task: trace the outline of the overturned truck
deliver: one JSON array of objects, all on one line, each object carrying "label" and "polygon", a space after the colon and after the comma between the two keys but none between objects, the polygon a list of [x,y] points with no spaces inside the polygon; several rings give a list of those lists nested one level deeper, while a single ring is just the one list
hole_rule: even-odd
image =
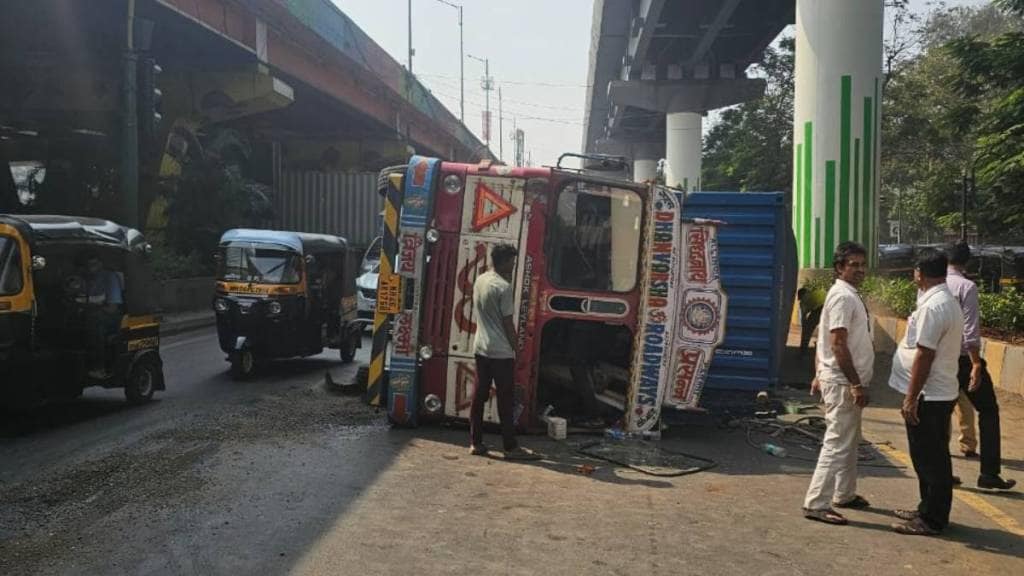
[{"label": "overturned truck", "polygon": [[[658,185],[629,182],[588,172],[565,169],[454,163],[414,156],[407,167],[382,174],[379,188],[386,198],[371,361],[366,392],[371,403],[385,405],[391,423],[403,426],[448,419],[468,419],[475,382],[473,283],[489,266],[490,248],[499,243],[515,245],[519,253],[513,285],[516,301],[515,424],[521,430],[538,428],[551,413],[568,419],[575,427],[621,425],[628,433],[656,432],[663,410],[705,410],[704,393],[709,380],[721,393],[715,398],[752,405],[756,394],[775,384],[795,272],[788,262],[790,238],[782,195],[738,195],[740,212],[711,209],[717,202],[705,197],[698,217],[688,217],[682,208],[689,199],[680,191]],[[730,228],[729,215],[738,216],[738,241],[749,248],[735,264],[749,267],[736,275],[740,316],[734,348],[722,348],[733,303],[721,274],[720,230]],[[493,397],[485,409],[485,421],[498,420]],[[760,218],[768,223],[760,228],[747,226]]]}]

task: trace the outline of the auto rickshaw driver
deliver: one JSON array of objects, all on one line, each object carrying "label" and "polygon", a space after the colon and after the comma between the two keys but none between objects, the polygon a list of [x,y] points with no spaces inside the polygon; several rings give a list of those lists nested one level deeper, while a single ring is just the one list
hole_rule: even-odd
[{"label": "auto rickshaw driver", "polygon": [[124,298],[120,275],[105,267],[96,251],[87,251],[80,255],[78,261],[83,270],[82,276],[69,278],[67,286],[73,293],[74,302],[79,305],[84,323],[85,344],[90,364],[89,377],[95,379],[105,379],[109,377],[107,370],[107,340],[118,333],[123,313]]}]

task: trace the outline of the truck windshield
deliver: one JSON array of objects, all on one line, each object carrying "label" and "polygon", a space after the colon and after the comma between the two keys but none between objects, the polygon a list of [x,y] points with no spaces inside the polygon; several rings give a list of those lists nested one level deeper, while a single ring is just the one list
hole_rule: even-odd
[{"label": "truck windshield", "polygon": [[294,284],[300,282],[300,258],[298,254],[278,247],[271,247],[254,244],[237,244],[221,248],[218,277],[222,280],[276,284]]},{"label": "truck windshield", "polygon": [[18,244],[14,238],[7,236],[0,235],[0,296],[7,296],[17,294],[21,292],[23,285],[21,258],[20,252]]},{"label": "truck windshield", "polygon": [[556,217],[549,220],[547,248],[549,262],[548,271],[550,281],[560,288],[581,290],[627,292],[636,287],[642,215],[641,197],[635,192],[592,183],[576,182],[562,189],[558,197]]}]

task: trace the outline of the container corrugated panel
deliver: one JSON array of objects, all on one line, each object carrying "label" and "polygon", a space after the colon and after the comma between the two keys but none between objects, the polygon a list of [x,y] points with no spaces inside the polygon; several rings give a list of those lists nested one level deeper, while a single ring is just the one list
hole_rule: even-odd
[{"label": "container corrugated panel", "polygon": [[703,398],[712,402],[717,392],[731,391],[749,393],[767,389],[777,384],[787,333],[796,280],[796,268],[789,255],[795,254],[784,193],[695,192],[684,197],[683,216],[691,218],[708,218],[724,221],[718,232],[720,268],[723,288],[729,299],[724,343],[717,350],[710,369]]},{"label": "container corrugated panel", "polygon": [[383,200],[376,191],[377,173],[347,173],[286,171],[281,174],[277,195],[275,199],[276,217],[275,226],[280,229],[304,232],[331,234],[345,237],[352,246],[367,247],[379,231],[379,214],[383,208]]}]

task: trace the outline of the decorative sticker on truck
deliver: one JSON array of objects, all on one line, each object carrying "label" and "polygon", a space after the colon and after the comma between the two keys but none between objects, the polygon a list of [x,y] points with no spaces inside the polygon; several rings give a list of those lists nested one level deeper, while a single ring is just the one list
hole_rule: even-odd
[{"label": "decorative sticker on truck", "polygon": [[718,254],[717,225],[709,223],[684,223],[682,227],[685,244],[682,280],[682,297],[677,321],[675,346],[670,356],[672,381],[664,401],[665,405],[681,409],[696,408],[716,349],[724,341],[727,303],[727,298],[721,287]]},{"label": "decorative sticker on truck", "polygon": [[675,194],[669,189],[654,186],[653,190],[644,246],[647,254],[643,276],[640,322],[634,353],[630,386],[625,415],[626,432],[650,431],[657,424],[667,381],[666,372],[669,353],[672,347],[677,302],[675,288],[679,270],[679,248],[680,206]]},{"label": "decorative sticker on truck", "polygon": [[395,259],[396,272],[402,279],[402,311],[394,316],[395,331],[391,351],[388,392],[389,420],[398,425],[416,425],[418,382],[417,354],[419,349],[418,339],[423,293],[422,279],[424,274],[425,262],[424,240],[432,202],[432,189],[440,164],[440,160],[414,156],[410,160],[405,177]]}]

